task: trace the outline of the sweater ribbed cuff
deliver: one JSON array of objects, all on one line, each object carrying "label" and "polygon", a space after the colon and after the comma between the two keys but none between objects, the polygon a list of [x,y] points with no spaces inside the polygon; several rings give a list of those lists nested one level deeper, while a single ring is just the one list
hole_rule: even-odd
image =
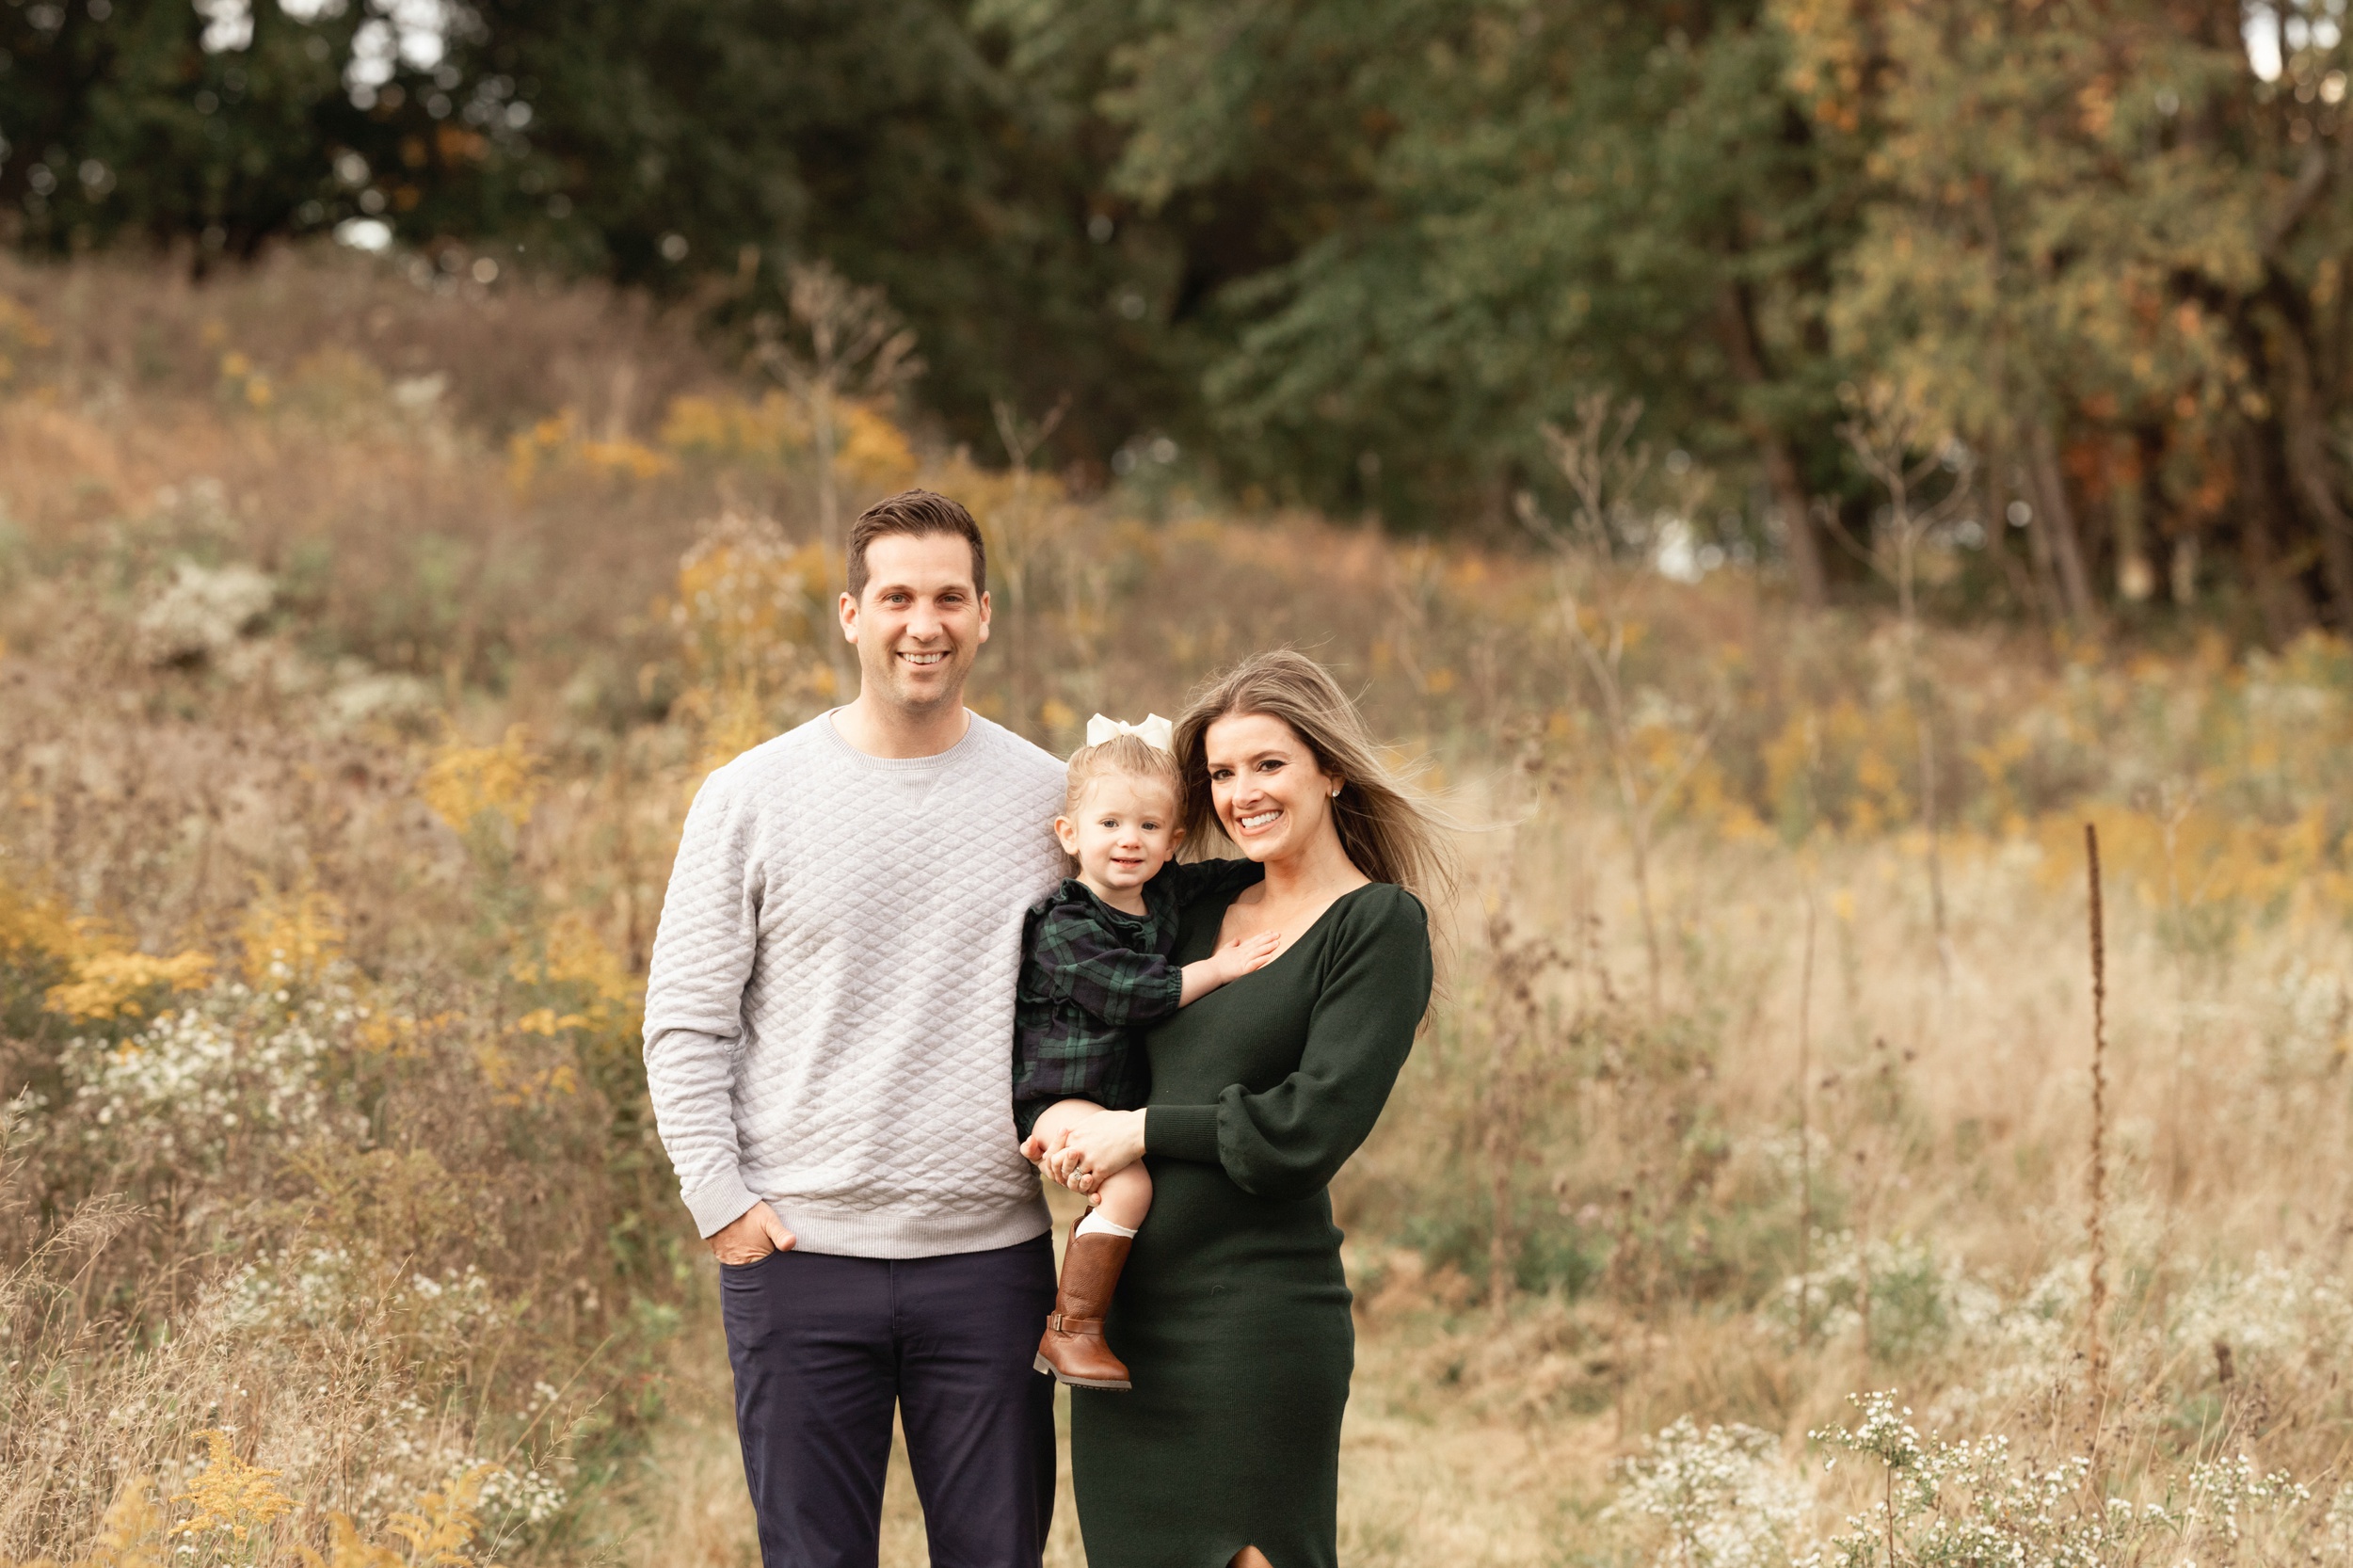
[{"label": "sweater ribbed cuff", "polygon": [[1154,1106],[1147,1109],[1144,1131],[1146,1154],[1212,1163],[1219,1162],[1218,1123],[1219,1106],[1214,1104],[1195,1106]]},{"label": "sweater ribbed cuff", "polygon": [[731,1164],[724,1171],[683,1197],[701,1237],[707,1239],[742,1216],[761,1200],[744,1181],[739,1169]]}]

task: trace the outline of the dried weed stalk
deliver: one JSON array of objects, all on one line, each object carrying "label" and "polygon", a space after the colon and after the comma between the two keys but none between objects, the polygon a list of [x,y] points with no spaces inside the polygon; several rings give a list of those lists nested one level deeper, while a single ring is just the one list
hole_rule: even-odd
[{"label": "dried weed stalk", "polygon": [[2097,1423],[2105,1404],[2108,1361],[2105,1326],[2108,1296],[2107,1182],[2105,1140],[2106,1108],[2106,961],[2099,840],[2096,824],[2086,822],[2084,831],[2087,860],[2088,917],[2093,1025],[2091,1065],[2091,1119],[2087,1224],[2090,1275],[2085,1319],[2093,1417]]},{"label": "dried weed stalk", "polygon": [[1574,520],[1565,529],[1545,515],[1531,492],[1522,491],[1515,502],[1523,524],[1553,549],[1561,563],[1555,575],[1563,629],[1599,698],[1613,781],[1627,834],[1644,946],[1647,1002],[1654,1019],[1663,1009],[1662,952],[1655,904],[1651,867],[1657,821],[1705,760],[1724,710],[1721,702],[1660,777],[1651,778],[1637,741],[1623,669],[1630,627],[1628,597],[1633,579],[1617,566],[1610,533],[1613,518],[1633,504],[1651,466],[1649,448],[1631,440],[1644,408],[1639,398],[1619,402],[1604,391],[1579,396],[1574,428],[1545,424],[1542,433],[1575,498]]}]

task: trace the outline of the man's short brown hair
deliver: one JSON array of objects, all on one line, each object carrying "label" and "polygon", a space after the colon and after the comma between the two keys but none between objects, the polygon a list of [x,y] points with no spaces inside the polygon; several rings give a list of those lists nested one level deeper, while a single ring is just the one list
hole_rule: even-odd
[{"label": "man's short brown hair", "polygon": [[977,523],[964,505],[950,498],[920,488],[904,491],[874,504],[857,518],[851,531],[848,548],[847,588],[854,600],[861,600],[868,582],[867,553],[871,542],[878,537],[894,535],[910,536],[952,535],[964,538],[970,549],[975,592],[986,592],[984,542]]}]

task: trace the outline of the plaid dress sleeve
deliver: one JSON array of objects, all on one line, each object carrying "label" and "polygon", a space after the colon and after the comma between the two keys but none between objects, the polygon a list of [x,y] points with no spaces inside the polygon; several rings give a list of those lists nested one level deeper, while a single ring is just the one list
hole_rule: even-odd
[{"label": "plaid dress sleeve", "polygon": [[1049,995],[1071,1003],[1097,1023],[1119,1030],[1157,1020],[1178,1010],[1182,990],[1182,971],[1159,953],[1128,948],[1099,919],[1068,904],[1057,904],[1038,923],[1030,960]]}]

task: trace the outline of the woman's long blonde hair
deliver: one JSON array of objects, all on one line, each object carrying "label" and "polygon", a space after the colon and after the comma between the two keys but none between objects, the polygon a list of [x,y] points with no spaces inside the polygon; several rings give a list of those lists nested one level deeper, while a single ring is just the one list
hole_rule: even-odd
[{"label": "woman's long blonde hair", "polygon": [[1351,861],[1369,879],[1402,886],[1427,904],[1436,905],[1453,890],[1455,864],[1431,811],[1385,762],[1356,707],[1320,663],[1288,648],[1256,654],[1207,680],[1197,689],[1175,728],[1174,747],[1184,787],[1183,815],[1189,852],[1199,854],[1212,832],[1225,838],[1215,813],[1206,761],[1206,734],[1211,724],[1222,717],[1262,714],[1282,720],[1312,750],[1321,770],[1345,781],[1332,807],[1340,841]]}]

